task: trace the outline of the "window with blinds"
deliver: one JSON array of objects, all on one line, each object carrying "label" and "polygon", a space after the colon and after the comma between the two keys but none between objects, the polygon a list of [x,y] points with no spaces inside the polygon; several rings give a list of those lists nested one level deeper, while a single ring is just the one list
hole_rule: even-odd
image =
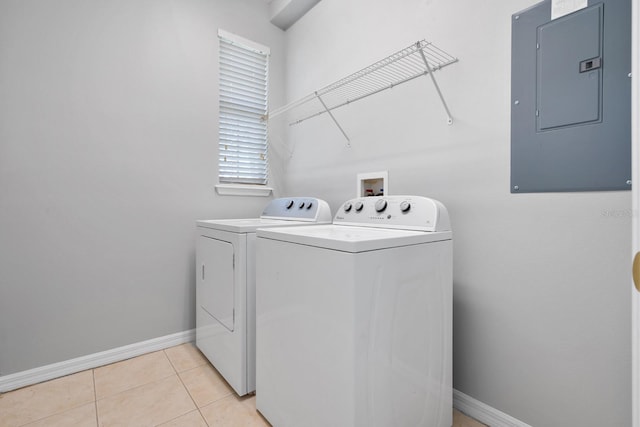
[{"label": "window with blinds", "polygon": [[267,184],[268,173],[267,124],[265,119],[267,112],[269,49],[221,30],[219,34],[220,51],[219,70],[220,79],[219,86],[220,107],[219,116],[219,182],[229,184]]}]

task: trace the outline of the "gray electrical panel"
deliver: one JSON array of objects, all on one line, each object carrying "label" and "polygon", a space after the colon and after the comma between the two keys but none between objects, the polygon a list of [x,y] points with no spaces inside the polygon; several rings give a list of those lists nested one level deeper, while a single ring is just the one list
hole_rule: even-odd
[{"label": "gray electrical panel", "polygon": [[631,0],[606,0],[602,2],[589,1],[586,6],[551,19],[553,3],[561,0],[547,0],[512,16],[511,154],[511,193],[580,191],[630,190],[631,186],[631,87],[630,83],[631,55]]}]

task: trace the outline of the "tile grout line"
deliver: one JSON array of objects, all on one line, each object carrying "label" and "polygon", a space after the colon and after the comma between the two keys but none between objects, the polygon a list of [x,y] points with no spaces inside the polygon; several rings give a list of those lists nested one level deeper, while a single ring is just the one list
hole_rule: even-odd
[{"label": "tile grout line", "polygon": [[[48,418],[60,415],[73,410],[89,404],[90,402],[86,402],[84,403],[78,403],[63,410],[57,410],[54,412],[29,421],[25,424],[21,424],[15,427],[26,427],[33,423],[40,422]],[[89,369],[86,370],[66,375],[56,378],[38,383],[27,386],[8,392],[9,393],[39,386],[59,380],[64,378],[68,378],[89,371]],[[94,399],[95,397],[95,382],[94,384]]]},{"label": "tile grout line", "polygon": [[170,358],[166,352],[166,349],[163,351],[165,355],[171,364],[171,365],[176,373],[176,375],[182,385],[192,401],[196,409],[201,417],[204,421],[207,426],[209,427],[209,424],[204,416],[200,410],[200,408],[198,405],[195,401],[188,388],[181,377],[179,372],[177,370]]},{"label": "tile grout line", "polygon": [[94,404],[95,410],[96,426],[98,427],[100,426],[98,414],[97,395],[96,385],[95,376],[95,369],[92,369],[93,386],[94,390]]},{"label": "tile grout line", "polygon": [[[194,410],[191,410],[183,414],[177,416],[169,420],[165,421],[164,421],[160,424],[155,425],[154,427],[158,427],[164,425],[168,423],[176,420],[182,417],[198,410],[198,409]],[[203,419],[207,425],[207,427],[209,427],[209,426],[203,418]]]},{"label": "tile grout line", "polygon": [[[108,396],[102,398],[99,400],[105,400],[110,399],[121,394],[129,392],[151,385],[159,384],[159,383],[171,378],[172,375],[175,375],[184,387],[184,386],[178,374],[173,374],[153,381],[130,388]],[[171,419],[163,421],[160,425],[166,423],[183,416],[193,411],[194,410],[190,410]],[[190,399],[192,397],[189,395]],[[97,405],[97,399],[96,402]]]},{"label": "tile grout line", "polygon": [[[199,413],[201,417],[207,426],[209,425],[197,404],[180,376],[176,367],[169,356],[163,348],[162,350],[163,354],[173,369],[174,373],[147,383],[138,385],[125,390],[120,391],[111,395],[103,397],[102,399],[109,398],[134,389],[142,387],[149,384],[158,383],[171,377],[171,375],[175,375],[178,379],[194,404],[195,408]],[[100,400],[97,398],[96,375],[96,370],[101,367],[92,368],[82,371],[39,383],[24,387],[25,388],[33,387],[60,379],[66,377],[68,377],[90,371],[91,373],[94,399],[93,400],[95,412],[95,418],[96,426],[100,426],[97,401]],[[31,424],[31,423],[40,421],[49,417],[58,415],[80,407],[83,405],[78,405],[67,409],[64,411],[52,413],[38,419],[29,421],[25,426]],[[175,418],[178,418],[187,414],[194,410],[191,410]],[[191,369],[188,369],[182,372],[188,372]],[[112,364],[107,364],[100,367],[111,365]]]},{"label": "tile grout line", "polygon": [[174,370],[175,373],[178,374],[180,374],[179,373],[176,368],[174,364],[169,356],[166,352],[166,349],[164,349],[162,350],[165,356]]},{"label": "tile grout line", "polygon": [[[151,354],[158,353],[162,352],[168,361],[174,372],[173,374],[168,374],[143,383],[138,384],[125,389],[120,390],[116,392],[111,392],[110,394],[103,396],[99,399],[97,399],[97,390],[95,388],[96,400],[103,400],[111,398],[125,392],[142,387],[147,385],[154,384],[158,383],[169,378],[174,375],[178,376],[177,375],[176,371],[167,355],[164,352],[164,350],[159,350],[130,358],[122,361],[109,364],[98,367],[94,369],[94,371],[101,368],[108,366],[115,365],[119,363],[130,361],[134,359],[140,358]],[[94,379],[95,377],[95,371],[94,373]]]}]

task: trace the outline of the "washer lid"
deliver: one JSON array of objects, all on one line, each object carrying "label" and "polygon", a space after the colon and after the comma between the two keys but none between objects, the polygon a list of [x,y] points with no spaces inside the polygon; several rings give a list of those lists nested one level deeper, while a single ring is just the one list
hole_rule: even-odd
[{"label": "washer lid", "polygon": [[451,231],[437,232],[429,232],[354,226],[327,224],[329,225],[306,226],[287,228],[273,228],[261,229],[257,231],[257,237],[262,238],[353,253],[384,249],[403,246],[427,243],[452,239]]},{"label": "washer lid", "polygon": [[323,200],[310,197],[291,197],[271,200],[264,209],[260,218],[233,219],[197,220],[197,226],[219,230],[240,233],[250,233],[255,232],[257,228],[272,227],[283,227],[314,224],[322,224],[331,223],[332,218],[329,205]]}]

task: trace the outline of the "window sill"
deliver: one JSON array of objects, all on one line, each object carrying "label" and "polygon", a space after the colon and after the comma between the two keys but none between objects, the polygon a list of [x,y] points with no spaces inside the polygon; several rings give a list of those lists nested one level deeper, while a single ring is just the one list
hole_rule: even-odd
[{"label": "window sill", "polygon": [[273,189],[270,187],[259,185],[228,184],[216,184],[215,187],[217,193],[222,196],[241,196],[264,197],[269,197],[272,193]]}]

